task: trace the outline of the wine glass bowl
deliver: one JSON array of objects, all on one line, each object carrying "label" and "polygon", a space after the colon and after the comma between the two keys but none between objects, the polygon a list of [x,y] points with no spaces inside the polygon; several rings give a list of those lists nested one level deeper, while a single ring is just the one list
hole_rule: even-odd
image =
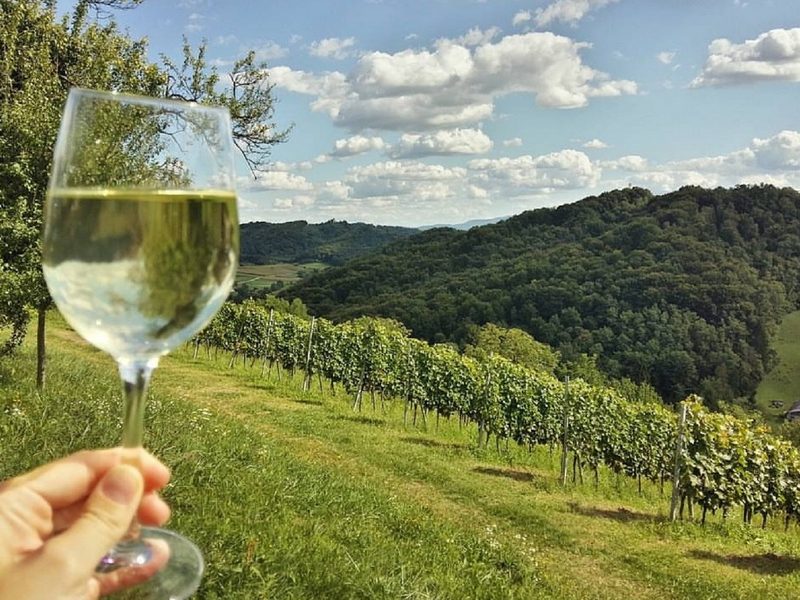
[{"label": "wine glass bowl", "polygon": [[[110,354],[117,361],[123,382],[123,448],[138,448],[142,445],[145,395],[150,376],[160,357],[197,333],[217,312],[233,286],[238,258],[239,239],[230,117],[225,109],[123,94],[73,89],[68,96],[56,145],[44,214],[42,249],[44,275],[53,300],[69,324],[87,341]],[[98,574],[141,567],[168,547],[169,561],[150,582],[149,598],[185,599],[197,588],[203,568],[202,556],[192,543],[176,534],[133,525],[127,537],[98,565]]]}]

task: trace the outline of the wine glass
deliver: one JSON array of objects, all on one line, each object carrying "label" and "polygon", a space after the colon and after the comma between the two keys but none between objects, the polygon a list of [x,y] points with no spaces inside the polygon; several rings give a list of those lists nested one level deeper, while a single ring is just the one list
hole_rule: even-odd
[{"label": "wine glass", "polygon": [[[227,110],[183,102],[72,88],[67,99],[56,146],[44,214],[43,243],[43,272],[53,300],[70,325],[87,341],[110,354],[118,363],[124,398],[122,446],[132,452],[123,459],[134,463],[142,442],[146,388],[159,358],[198,332],[219,309],[232,288],[238,259],[239,239],[230,117]],[[134,521],[126,537],[106,555],[97,568],[98,576],[122,569],[135,569],[169,553],[167,563],[145,585],[147,598],[185,599],[198,588],[203,569],[202,555],[192,542],[170,531],[140,526]]]}]

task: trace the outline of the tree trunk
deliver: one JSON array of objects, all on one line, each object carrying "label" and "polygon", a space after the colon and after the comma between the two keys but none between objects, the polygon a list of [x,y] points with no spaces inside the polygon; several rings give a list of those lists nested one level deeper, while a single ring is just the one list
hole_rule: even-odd
[{"label": "tree trunk", "polygon": [[46,308],[40,307],[37,312],[37,360],[36,379],[37,389],[42,390],[45,383],[46,359]]}]

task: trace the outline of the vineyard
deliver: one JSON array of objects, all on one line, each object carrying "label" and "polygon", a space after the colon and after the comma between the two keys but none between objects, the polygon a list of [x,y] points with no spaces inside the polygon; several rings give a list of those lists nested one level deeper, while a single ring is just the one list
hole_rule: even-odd
[{"label": "vineyard", "polygon": [[431,345],[410,337],[408,330],[395,321],[365,317],[339,324],[316,318],[307,320],[249,302],[225,305],[213,322],[194,339],[196,356],[202,347],[230,352],[232,365],[239,358],[264,372],[303,372],[303,387],[341,384],[353,398],[353,409],[361,410],[366,395],[373,404],[399,400],[405,403],[404,419],[458,418],[460,423],[476,423],[479,445],[515,442],[525,447],[544,446],[562,451],[562,476],[565,480],[570,457],[573,479],[582,481],[585,469],[598,481],[600,464],[617,473],[658,483],[663,491],[665,480],[677,481],[675,501],[693,517],[695,505],[701,509],[703,523],[708,511],[721,511],[725,517],[734,506],[741,507],[744,522],[750,522],[754,515],[761,515],[763,525],[771,516],[782,515],[787,526],[792,518],[800,518],[800,454],[795,447],[751,422],[705,410],[697,398],[686,399],[682,419],[661,404],[630,402],[614,389],[589,385],[581,380],[561,382],[548,373],[536,372],[496,355],[480,361],[461,354],[450,345]]}]

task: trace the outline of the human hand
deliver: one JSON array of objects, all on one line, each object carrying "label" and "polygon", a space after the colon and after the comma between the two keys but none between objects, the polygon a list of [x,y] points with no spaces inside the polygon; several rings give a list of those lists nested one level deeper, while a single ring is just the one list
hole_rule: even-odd
[{"label": "human hand", "polygon": [[89,600],[144,581],[161,568],[169,557],[165,548],[153,547],[153,558],[142,567],[124,568],[96,578],[94,570],[99,561],[113,545],[123,537],[135,515],[145,525],[161,525],[169,518],[170,510],[156,492],[167,484],[170,474],[165,466],[144,450],[137,450],[136,461],[138,468],[122,463],[123,448],[76,453],[0,484],[0,600]]}]

